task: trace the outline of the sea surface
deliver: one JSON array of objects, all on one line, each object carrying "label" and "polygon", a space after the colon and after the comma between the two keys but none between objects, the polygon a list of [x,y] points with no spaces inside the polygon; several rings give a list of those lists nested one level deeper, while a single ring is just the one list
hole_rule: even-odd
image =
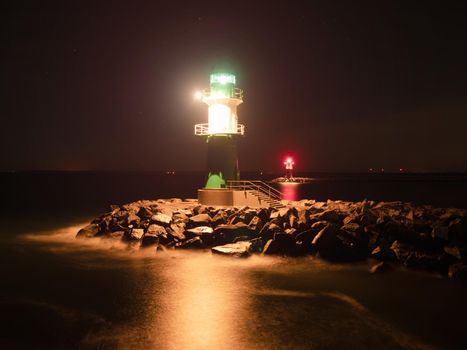
[{"label": "sea surface", "polygon": [[[79,228],[107,209],[110,204],[119,204],[143,198],[194,198],[205,177],[202,173],[95,173],[26,172],[0,174],[0,329],[0,349],[335,349],[467,349],[467,285],[449,280],[433,274],[399,268],[385,274],[368,273],[371,262],[356,264],[331,264],[312,258],[253,257],[248,259],[235,259],[213,256],[208,253],[170,251],[163,253],[127,249],[125,245],[107,240],[76,240],[74,236]],[[462,174],[296,174],[313,177],[314,181],[306,185],[287,185],[278,187],[288,199],[399,200],[438,206],[467,207],[467,176]],[[243,177],[268,180],[281,174],[249,173]]]}]

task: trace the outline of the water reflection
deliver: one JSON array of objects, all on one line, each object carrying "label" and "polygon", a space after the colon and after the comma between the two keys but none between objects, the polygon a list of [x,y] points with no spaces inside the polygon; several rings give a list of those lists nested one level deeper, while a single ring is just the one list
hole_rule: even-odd
[{"label": "water reflection", "polygon": [[299,193],[298,188],[299,184],[297,183],[280,183],[280,190],[282,193],[282,199],[287,200],[294,201],[298,201],[299,199]]},{"label": "water reflection", "polygon": [[190,254],[187,258],[177,258],[172,267],[166,271],[167,283],[165,292],[167,296],[165,307],[166,314],[157,315],[155,324],[163,324],[165,332],[168,336],[165,340],[161,339],[154,344],[156,348],[160,345],[167,349],[229,349],[234,348],[242,342],[238,337],[241,326],[237,321],[246,317],[246,309],[247,297],[245,291],[246,280],[244,276],[229,268],[227,261],[213,261],[213,257],[208,255]]},{"label": "water reflection", "polygon": [[[29,305],[38,305],[37,300],[43,300],[55,310],[66,310],[57,327],[80,331],[72,334],[56,332],[57,339],[43,339],[30,335],[30,348],[60,341],[77,343],[76,348],[165,349],[266,349],[276,348],[351,349],[376,348],[381,350],[409,348],[432,349],[427,344],[443,344],[443,348],[462,348],[463,325],[454,315],[464,315],[467,311],[465,300],[466,287],[417,273],[392,272],[387,275],[370,275],[366,265],[336,265],[309,258],[297,259],[254,257],[243,260],[218,257],[202,252],[169,251],[158,255],[151,251],[131,250],[99,240],[75,240],[76,227],[66,230],[55,231],[52,235],[24,235],[30,246],[47,250],[47,255],[26,246],[21,248],[25,255],[35,258],[32,265],[13,255],[7,256],[17,269],[2,269],[8,285],[22,286]],[[29,320],[30,306],[20,315],[16,306],[6,315],[9,320],[18,318],[18,334],[26,328],[43,331],[50,322],[50,306],[34,319]],[[433,295],[437,295],[438,302],[433,304]],[[417,328],[421,321],[424,329]]]}]

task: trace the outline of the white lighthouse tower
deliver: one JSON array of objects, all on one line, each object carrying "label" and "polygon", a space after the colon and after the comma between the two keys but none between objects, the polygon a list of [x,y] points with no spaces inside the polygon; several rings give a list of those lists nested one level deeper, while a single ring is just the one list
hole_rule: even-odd
[{"label": "white lighthouse tower", "polygon": [[208,105],[208,123],[198,124],[195,125],[195,135],[204,137],[208,145],[208,155],[207,168],[208,174],[205,188],[225,188],[228,180],[239,180],[239,173],[237,151],[237,144],[239,136],[243,136],[245,130],[244,125],[238,123],[237,107],[243,102],[243,91],[236,87],[236,78],[233,74],[221,72],[223,73],[214,73],[210,75],[210,87],[197,94],[198,98]]},{"label": "white lighthouse tower", "polygon": [[245,134],[245,126],[238,123],[237,107],[243,102],[243,91],[236,87],[236,78],[233,74],[222,72],[217,72],[210,75],[210,87],[194,95],[208,106],[208,123],[196,124],[194,130],[195,135],[201,137],[206,141],[208,150],[207,155],[207,176],[205,186],[198,190],[198,202],[205,205],[224,206],[247,206],[251,207],[280,206],[281,193],[274,188],[260,181],[254,180],[240,180],[237,151],[238,140]]}]

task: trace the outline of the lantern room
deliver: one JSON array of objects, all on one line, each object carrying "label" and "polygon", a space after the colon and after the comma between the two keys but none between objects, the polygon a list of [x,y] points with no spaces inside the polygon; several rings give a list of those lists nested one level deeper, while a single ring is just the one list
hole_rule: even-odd
[{"label": "lantern room", "polygon": [[208,124],[195,124],[195,135],[221,135],[244,134],[244,126],[238,123],[237,106],[243,102],[243,94],[242,90],[236,87],[236,79],[235,75],[228,73],[214,73],[210,75],[210,87],[195,95],[208,105]]}]

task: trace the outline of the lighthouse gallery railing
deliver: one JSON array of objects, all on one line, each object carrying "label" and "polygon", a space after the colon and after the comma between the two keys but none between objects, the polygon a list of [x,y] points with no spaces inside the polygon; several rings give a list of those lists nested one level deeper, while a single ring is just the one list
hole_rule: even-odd
[{"label": "lighthouse gallery railing", "polygon": [[227,180],[227,188],[256,191],[262,194],[275,201],[281,201],[282,197],[282,193],[275,188],[267,184],[262,181],[256,180]]},{"label": "lighthouse gallery railing", "polygon": [[[208,123],[204,123],[202,124],[196,124],[194,129],[195,135],[199,136],[210,135],[214,133],[210,132],[209,131],[209,125]],[[237,127],[236,132],[216,132],[216,134],[234,134],[244,135],[245,131],[245,126],[242,124],[237,124]]]}]

